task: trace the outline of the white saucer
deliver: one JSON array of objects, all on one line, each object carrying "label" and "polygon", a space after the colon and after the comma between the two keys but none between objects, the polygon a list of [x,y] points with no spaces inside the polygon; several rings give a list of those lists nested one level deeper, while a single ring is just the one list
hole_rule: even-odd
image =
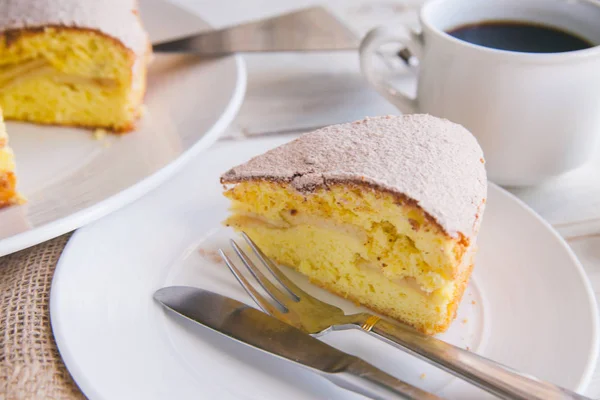
[{"label": "white saucer", "polygon": [[[243,99],[246,83],[245,66],[239,56],[201,61],[198,57],[156,54],[149,71],[149,81],[145,101],[147,111],[136,131],[121,137],[110,136],[95,141],[92,132],[75,128],[47,127],[21,123],[7,123],[11,144],[16,153],[20,191],[29,199],[26,205],[0,210],[0,256],[34,245],[82,226],[109,213],[138,198],[168,178],[188,160],[212,144],[232,121]],[[171,4],[158,0],[143,0],[140,5],[142,17],[153,42],[207,29],[209,25],[201,19]]]},{"label": "white saucer", "polygon": [[[218,176],[230,167],[285,141],[278,138],[219,144],[192,162],[171,181],[129,206],[80,230],[73,236],[61,258],[54,277],[51,296],[51,318],[55,338],[68,369],[85,394],[92,399],[141,398],[148,400],[213,398],[224,399],[361,399],[308,372],[258,352],[167,314],[152,299],[153,292],[163,286],[179,284],[201,287],[253,304],[223,264],[219,263],[214,251],[233,233],[219,225],[226,215],[228,203],[222,196]],[[598,342],[598,322],[595,298],[582,268],[564,241],[530,209],[504,190],[492,185],[479,241],[480,248],[473,277],[452,327],[442,338],[523,371],[579,391],[585,389],[596,361]],[[486,399],[482,392],[361,332],[333,332],[323,339],[327,342],[363,358],[409,382],[449,398],[460,399]],[[349,310],[354,306],[309,284],[295,273],[290,273],[301,286],[316,295]]]}]

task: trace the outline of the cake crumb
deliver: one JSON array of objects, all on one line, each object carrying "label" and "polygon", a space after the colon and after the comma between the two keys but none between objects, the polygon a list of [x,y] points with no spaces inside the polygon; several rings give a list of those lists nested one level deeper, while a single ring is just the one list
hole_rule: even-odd
[{"label": "cake crumb", "polygon": [[96,140],[102,140],[105,138],[106,138],[108,132],[104,129],[98,128],[99,129],[95,129],[93,133],[93,138]]},{"label": "cake crumb", "polygon": [[420,379],[423,380],[426,378],[426,374],[424,373],[423,372],[420,376]]},{"label": "cake crumb", "polygon": [[470,346],[466,346],[466,350],[469,351],[471,351]]},{"label": "cake crumb", "polygon": [[472,300],[471,303],[472,305],[476,305],[476,301],[474,300]]},{"label": "cake crumb", "polygon": [[416,220],[409,218],[408,220],[411,226],[414,231],[419,231],[420,225]]},{"label": "cake crumb", "polygon": [[463,324],[466,324],[468,321],[467,317],[466,319],[465,317],[462,321]]},{"label": "cake crumb", "polygon": [[223,263],[223,261],[219,253],[213,250],[209,250],[201,248],[198,248],[198,253],[203,257],[208,259],[213,262],[218,263]]}]

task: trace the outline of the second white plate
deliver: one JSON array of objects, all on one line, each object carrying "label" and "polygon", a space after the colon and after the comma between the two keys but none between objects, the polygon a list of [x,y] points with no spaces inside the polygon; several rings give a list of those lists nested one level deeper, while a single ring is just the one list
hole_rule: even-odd
[{"label": "second white plate", "polygon": [[[212,145],[233,119],[243,99],[246,85],[246,74],[243,62],[239,56],[202,60],[194,56],[156,54],[150,67],[145,103],[147,110],[136,131],[123,136],[110,135],[100,140],[93,140],[92,132],[80,129],[8,122],[8,131],[17,159],[19,189],[28,199],[27,204],[0,210],[0,256],[34,245],[62,234],[103,216],[136,199],[165,180],[194,155]],[[140,5],[141,16],[152,40],[157,41],[197,32],[209,28],[208,24],[198,17],[162,0],[141,0]]]},{"label": "second white plate", "polygon": [[[131,205],[77,232],[68,244],[56,270],[51,295],[51,317],[55,338],[68,369],[85,394],[92,399],[141,398],[148,400],[213,398],[224,399],[360,399],[358,395],[351,394],[304,370],[263,354],[167,314],[152,299],[153,292],[160,287],[177,284],[196,286],[218,292],[248,303],[253,303],[215,254],[218,247],[227,248],[227,238],[234,234],[220,225],[226,215],[227,204],[217,177],[228,168],[281,143],[286,139],[277,138],[219,144],[200,159],[193,160],[175,179]],[[510,194],[493,185],[489,189],[488,203],[479,240],[480,248],[473,277],[453,325],[441,338],[523,371],[579,391],[586,387],[596,360],[598,340],[598,323],[595,299],[582,268],[564,241],[530,209]],[[361,357],[411,383],[450,399],[486,399],[481,391],[388,345],[358,331],[329,333],[324,340],[337,347]],[[307,291],[348,311],[355,310],[354,306],[313,286],[296,273],[289,274]]]}]

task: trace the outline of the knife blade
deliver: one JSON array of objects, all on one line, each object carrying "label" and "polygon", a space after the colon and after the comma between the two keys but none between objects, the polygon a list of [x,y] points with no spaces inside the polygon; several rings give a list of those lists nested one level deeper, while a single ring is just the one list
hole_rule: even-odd
[{"label": "knife blade", "polygon": [[192,53],[215,56],[241,52],[272,52],[295,51],[357,50],[360,42],[357,36],[348,28],[322,7],[313,7],[273,17],[221,29],[204,32],[198,34],[164,42],[153,44],[153,52],[161,52]]},{"label": "knife blade", "polygon": [[393,399],[440,400],[438,396],[426,392],[402,381],[378,369],[359,358],[340,351],[303,332],[243,303],[219,294],[197,288],[182,286],[172,286],[157,290],[153,297],[166,308],[186,318],[223,335],[261,351],[301,366],[315,372],[341,387],[375,399]]}]

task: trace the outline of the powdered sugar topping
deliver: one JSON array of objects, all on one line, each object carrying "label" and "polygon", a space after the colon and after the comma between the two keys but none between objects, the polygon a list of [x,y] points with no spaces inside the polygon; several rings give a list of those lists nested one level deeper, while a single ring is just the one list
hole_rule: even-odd
[{"label": "powdered sugar topping", "polygon": [[223,183],[234,183],[250,179],[264,179],[290,182],[299,191],[306,192],[330,182],[350,182],[365,183],[406,196],[415,201],[426,212],[433,217],[448,234],[454,236],[459,232],[468,237],[473,236],[477,230],[487,191],[487,182],[482,151],[475,138],[464,128],[447,120],[425,115],[370,117],[362,121],[331,126],[306,134],[291,142],[270,151],[228,171],[222,177]]},{"label": "powdered sugar topping", "polygon": [[2,0],[0,10],[0,31],[28,28],[37,28],[50,25],[95,29],[122,42],[126,47],[132,50],[138,55],[142,55],[147,51],[148,39],[139,19],[138,14],[137,0]]}]

